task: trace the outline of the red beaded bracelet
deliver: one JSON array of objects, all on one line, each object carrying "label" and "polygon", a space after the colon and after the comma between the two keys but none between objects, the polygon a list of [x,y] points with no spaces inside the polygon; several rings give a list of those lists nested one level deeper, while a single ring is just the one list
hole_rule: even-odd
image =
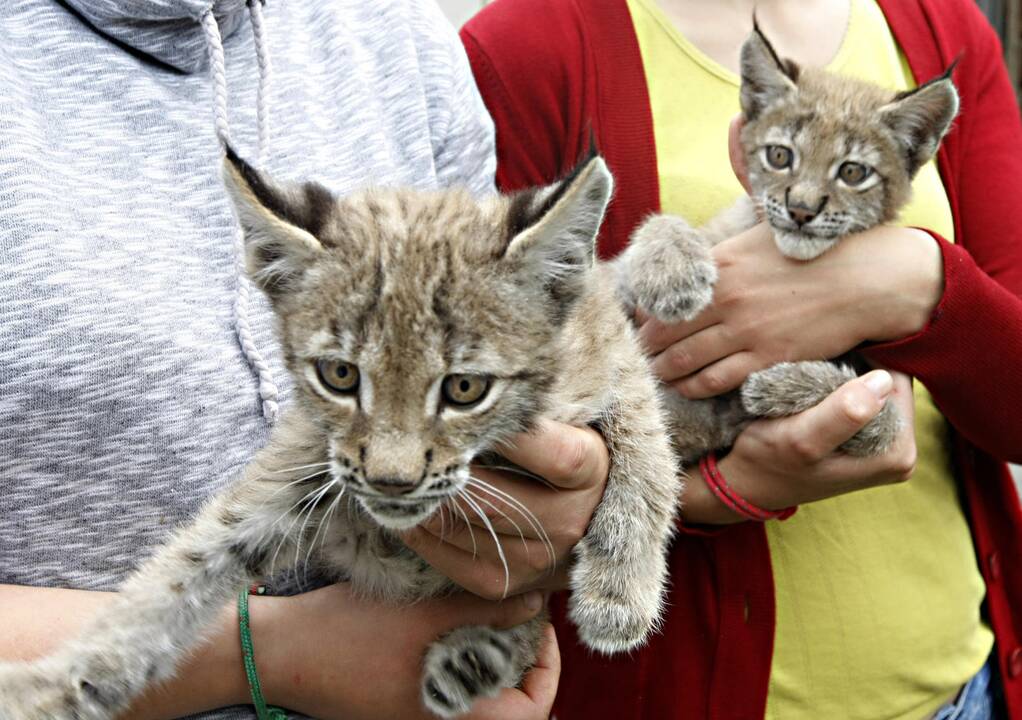
[{"label": "red beaded bracelet", "polygon": [[792,516],[797,511],[797,506],[774,511],[764,509],[752,503],[740,495],[728,484],[717,466],[717,459],[715,453],[711,452],[700,460],[699,464],[702,475],[710,489],[722,503],[737,514],[748,519],[761,522],[772,519],[784,520]]}]

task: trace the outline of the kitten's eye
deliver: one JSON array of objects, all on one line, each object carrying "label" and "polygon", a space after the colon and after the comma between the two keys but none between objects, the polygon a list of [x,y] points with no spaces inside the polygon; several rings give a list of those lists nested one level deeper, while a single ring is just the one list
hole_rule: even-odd
[{"label": "kitten's eye", "polygon": [[790,168],[793,162],[793,154],[792,150],[784,146],[776,145],[770,145],[765,148],[765,154],[767,162],[772,168],[780,170]]},{"label": "kitten's eye", "polygon": [[350,394],[358,390],[360,376],[358,368],[354,364],[341,361],[321,359],[316,362],[316,368],[319,379],[329,390],[341,394]]},{"label": "kitten's eye", "polygon": [[859,185],[870,176],[873,172],[871,168],[860,163],[852,162],[845,162],[839,167],[838,176],[846,185],[853,186]]},{"label": "kitten's eye", "polygon": [[444,401],[453,406],[466,407],[479,403],[487,394],[491,385],[491,380],[485,376],[475,375],[450,375],[445,378],[442,385],[442,392]]}]

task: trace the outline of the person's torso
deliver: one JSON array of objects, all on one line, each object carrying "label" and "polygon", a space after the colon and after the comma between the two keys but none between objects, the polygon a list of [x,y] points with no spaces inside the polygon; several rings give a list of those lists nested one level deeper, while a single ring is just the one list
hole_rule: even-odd
[{"label": "person's torso", "polygon": [[[182,73],[126,50],[56,1],[14,0],[0,6],[0,381],[0,583],[112,590],[143,558],[191,516],[202,500],[229,481],[267,437],[253,370],[240,350],[234,314],[238,276],[233,217],[220,178],[221,153],[214,131],[212,83],[207,69]],[[280,179],[315,178],[339,194],[370,183],[434,187],[441,183],[435,158],[452,114],[442,85],[468,67],[451,68],[456,40],[437,9],[396,0],[376,3],[336,0],[312,3],[268,2],[263,13],[272,72],[267,102],[271,135],[264,168]],[[257,59],[248,17],[224,40],[231,142],[243,156],[256,159]],[[289,389],[266,300],[252,288],[248,316],[253,336],[286,402]],[[491,137],[471,178],[477,193],[492,187]],[[481,103],[474,97],[450,99],[458,112],[475,113],[486,128]]]},{"label": "person's torso", "polygon": [[[912,479],[904,484],[845,495],[805,506],[789,521],[766,523],[775,583],[776,629],[766,717],[787,720],[846,717],[867,720],[913,720],[932,712],[981,667],[992,646],[992,634],[979,615],[984,589],[953,475],[945,421],[922,386],[916,382],[916,438],[920,459]],[[653,118],[662,210],[701,224],[732,203],[742,191],[728,163],[727,125],[738,112],[738,77],[700,52],[680,35],[652,0],[628,0],[646,71]],[[913,79],[877,5],[871,0],[854,0],[846,38],[829,68],[896,89],[912,87]],[[929,228],[953,240],[953,217],[934,162],[929,163],[916,177],[912,202],[901,213],[900,224]]]}]

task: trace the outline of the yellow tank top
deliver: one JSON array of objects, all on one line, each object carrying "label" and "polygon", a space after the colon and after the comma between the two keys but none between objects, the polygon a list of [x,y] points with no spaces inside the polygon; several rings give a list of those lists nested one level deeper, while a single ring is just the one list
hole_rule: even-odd
[{"label": "yellow tank top", "polygon": [[[925,389],[916,382],[916,437],[919,453],[918,468],[908,483],[858,492],[803,506],[789,521],[766,523],[776,593],[776,629],[766,717],[772,720],[918,720],[931,714],[982,666],[992,647],[993,635],[979,614],[985,590],[952,473],[946,423]],[[727,124],[739,111],[739,78],[686,41],[652,0],[628,0],[645,68],[652,109],[662,209],[700,225],[736,200],[742,190],[730,170],[727,147]],[[915,82],[875,0],[852,0],[847,34],[829,69],[896,89],[912,88]],[[914,199],[901,215],[902,224],[929,228],[952,240],[953,218],[934,162],[923,168],[914,182]]]}]

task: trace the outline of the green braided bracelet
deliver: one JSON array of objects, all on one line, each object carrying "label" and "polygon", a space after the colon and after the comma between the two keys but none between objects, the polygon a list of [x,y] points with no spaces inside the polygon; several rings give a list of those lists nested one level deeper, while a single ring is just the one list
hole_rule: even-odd
[{"label": "green braided bracelet", "polygon": [[259,720],[287,720],[287,715],[284,710],[268,706],[263,696],[255,661],[253,644],[251,636],[248,600],[249,592],[247,589],[240,592],[238,602],[238,607],[241,643],[245,670],[249,684],[252,700]]}]

